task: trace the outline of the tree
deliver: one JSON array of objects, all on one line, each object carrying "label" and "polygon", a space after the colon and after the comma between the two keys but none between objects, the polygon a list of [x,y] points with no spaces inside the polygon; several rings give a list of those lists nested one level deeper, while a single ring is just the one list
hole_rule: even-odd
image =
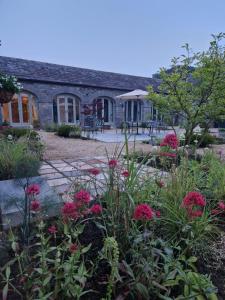
[{"label": "tree", "polygon": [[195,128],[199,124],[203,129],[203,135],[207,132],[212,122],[225,119],[225,47],[224,42],[225,34],[221,33],[217,35],[212,35],[212,40],[207,51],[193,53],[187,43],[184,47],[185,54],[177,58],[173,58],[171,69],[161,68],[159,73],[160,83],[157,91],[153,91],[152,86],[148,87],[149,95],[148,97],[163,115],[168,120],[172,121],[173,116],[177,115],[183,122],[185,130],[185,143],[189,145]]}]

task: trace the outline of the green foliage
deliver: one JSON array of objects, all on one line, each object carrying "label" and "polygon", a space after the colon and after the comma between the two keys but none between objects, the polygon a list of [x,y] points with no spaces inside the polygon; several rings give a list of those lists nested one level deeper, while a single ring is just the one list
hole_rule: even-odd
[{"label": "green foliage", "polygon": [[46,130],[44,131],[51,132],[57,132],[58,126],[58,124],[54,123],[50,123],[46,124],[44,128]]},{"label": "green foliage", "polygon": [[57,130],[57,134],[60,136],[67,137],[80,138],[81,134],[81,130],[79,126],[66,125],[64,124],[59,126],[58,126]]},{"label": "green foliage", "polygon": [[2,140],[4,141],[0,141],[0,150],[1,148],[0,157],[0,180],[4,180],[9,179],[34,176],[38,175],[38,170],[40,166],[40,161],[38,156],[31,152],[29,148],[28,143],[24,143],[7,141]]},{"label": "green foliage", "polygon": [[20,83],[18,83],[17,78],[14,76],[8,75],[4,75],[0,73],[0,90],[1,88],[5,90],[14,93],[19,93],[22,87]]},{"label": "green foliage", "polygon": [[225,34],[221,34],[213,37],[208,50],[200,53],[191,53],[188,43],[184,46],[186,54],[172,60],[172,65],[170,70],[162,68],[159,75],[161,82],[157,92],[153,91],[152,87],[149,87],[149,98],[165,117],[168,121],[172,122],[173,116],[176,115],[184,122],[185,134],[185,143],[190,144],[194,129],[197,125],[201,125],[203,129],[203,133],[207,131],[211,123],[216,120],[223,119],[225,115],[225,89],[224,85],[225,75],[225,48],[223,42]]},{"label": "green foliage", "polygon": [[3,133],[6,137],[9,135],[10,135],[14,138],[17,139],[21,137],[26,136],[30,139],[37,139],[39,138],[39,134],[37,132],[30,129],[24,128],[8,128],[4,130]]},{"label": "green foliage", "polygon": [[199,147],[203,147],[203,148],[215,143],[216,142],[216,138],[210,134],[208,133],[207,133],[203,135],[193,134],[190,141],[190,144],[195,145],[197,144]]}]

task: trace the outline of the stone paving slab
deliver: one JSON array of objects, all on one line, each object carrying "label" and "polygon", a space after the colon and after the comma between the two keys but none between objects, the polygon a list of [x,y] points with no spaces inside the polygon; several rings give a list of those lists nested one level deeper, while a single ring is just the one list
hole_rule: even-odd
[{"label": "stone paving slab", "polygon": [[41,169],[39,170],[39,174],[42,175],[47,174],[51,174],[56,172],[57,171],[49,166],[49,168]]},{"label": "stone paving slab", "polygon": [[47,181],[49,185],[49,186],[53,187],[51,186],[58,186],[66,184],[68,184],[71,182],[66,178],[58,178],[60,179],[55,179],[47,180]]}]

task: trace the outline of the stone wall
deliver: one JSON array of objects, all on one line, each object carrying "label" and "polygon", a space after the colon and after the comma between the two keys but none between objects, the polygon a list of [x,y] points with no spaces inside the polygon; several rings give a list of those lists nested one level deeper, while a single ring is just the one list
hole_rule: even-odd
[{"label": "stone wall", "polygon": [[[116,96],[127,92],[127,90],[123,90],[98,88],[78,86],[58,84],[52,83],[43,83],[37,82],[21,81],[24,91],[33,93],[36,97],[36,104],[40,120],[41,126],[53,122],[53,101],[57,95],[62,94],[71,94],[78,97],[80,99],[81,109],[84,104],[90,104],[98,97],[107,97],[113,100],[114,106],[113,104],[114,109],[113,113],[114,117],[114,122],[113,126],[119,126],[124,119],[124,100],[116,99]],[[150,112],[150,102],[145,100],[142,106],[142,114],[145,118]]]}]

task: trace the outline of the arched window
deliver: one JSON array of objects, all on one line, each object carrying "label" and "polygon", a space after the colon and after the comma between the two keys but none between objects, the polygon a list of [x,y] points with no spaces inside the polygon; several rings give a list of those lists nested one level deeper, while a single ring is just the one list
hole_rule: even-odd
[{"label": "arched window", "polygon": [[75,124],[79,123],[80,117],[80,101],[78,97],[71,95],[64,94],[62,95],[58,95],[54,101],[53,102],[53,112],[54,122],[56,123],[63,124],[61,123],[70,124]]},{"label": "arched window", "polygon": [[35,96],[30,93],[25,92],[21,92],[20,94],[14,96],[12,101],[8,103],[4,103],[2,108],[2,112],[3,120],[15,126],[18,125],[32,125],[34,121],[38,121],[38,115],[35,103]]},{"label": "arched window", "polygon": [[125,121],[130,122],[138,122],[142,121],[142,102],[137,100],[129,100],[125,102]]},{"label": "arched window", "polygon": [[113,103],[112,99],[105,97],[99,97],[93,101],[93,109],[95,114],[98,119],[104,120],[104,123],[108,124],[112,124],[114,116],[113,115]]}]

